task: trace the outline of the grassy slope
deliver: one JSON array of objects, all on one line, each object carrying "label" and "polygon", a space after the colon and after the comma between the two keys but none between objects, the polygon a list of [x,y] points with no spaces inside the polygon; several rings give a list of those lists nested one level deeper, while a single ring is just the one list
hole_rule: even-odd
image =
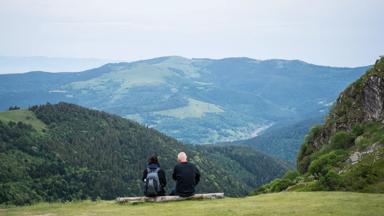
[{"label": "grassy slope", "polygon": [[339,216],[346,215],[350,216],[357,215],[384,215],[384,194],[374,194],[343,192],[285,192],[279,193],[267,194],[243,198],[227,198],[223,200],[197,201],[188,201],[164,203],[149,203],[137,205],[122,204],[122,205],[117,204],[112,201],[103,201],[93,202],[87,201],[61,204],[57,203],[52,204],[44,203],[31,206],[4,209],[0,210],[0,214],[10,215],[48,215],[52,216],[57,215],[90,215],[94,216],[101,215],[155,215],[159,216],[164,215],[232,215],[282,215],[286,216],[295,215],[304,215],[308,216],[319,215],[335,215]]},{"label": "grassy slope", "polygon": [[46,126],[41,120],[37,119],[35,115],[32,111],[26,110],[11,110],[13,111],[0,112],[0,120],[3,121],[7,122],[11,121],[18,122],[20,121],[26,124],[31,124],[35,129],[39,131],[45,128],[46,128]]}]

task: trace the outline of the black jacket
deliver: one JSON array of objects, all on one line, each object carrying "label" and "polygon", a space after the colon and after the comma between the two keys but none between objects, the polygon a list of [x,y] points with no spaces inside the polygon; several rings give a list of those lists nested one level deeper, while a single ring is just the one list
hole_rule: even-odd
[{"label": "black jacket", "polygon": [[176,189],[175,191],[176,195],[182,196],[185,197],[193,195],[195,192],[195,186],[199,183],[200,179],[200,173],[198,169],[191,163],[185,162],[187,163],[180,163],[175,166],[174,169],[172,177],[176,182]]},{"label": "black jacket", "polygon": [[146,168],[143,172],[142,180],[143,182],[146,178],[148,173],[148,168],[152,170],[157,170],[155,169],[160,168],[160,170],[158,172],[159,181],[161,186],[162,192],[158,195],[165,195],[165,193],[164,186],[165,188],[167,181],[166,183],[166,178],[165,173],[160,167],[160,165],[155,163],[150,163],[152,164],[148,164],[147,169]]}]

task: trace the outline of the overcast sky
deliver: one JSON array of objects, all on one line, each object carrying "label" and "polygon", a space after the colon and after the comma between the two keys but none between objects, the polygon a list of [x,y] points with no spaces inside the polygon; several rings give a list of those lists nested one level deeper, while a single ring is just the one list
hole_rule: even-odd
[{"label": "overcast sky", "polygon": [[286,59],[299,59],[315,64],[339,66],[357,66],[373,64],[379,55],[384,54],[384,0],[270,0],[260,1],[234,0],[230,1],[220,0],[139,0],[135,1],[121,0],[0,0],[0,56],[40,56],[136,60],[168,55],[179,55],[187,57],[198,57],[217,58],[243,56],[259,59],[281,58]]}]

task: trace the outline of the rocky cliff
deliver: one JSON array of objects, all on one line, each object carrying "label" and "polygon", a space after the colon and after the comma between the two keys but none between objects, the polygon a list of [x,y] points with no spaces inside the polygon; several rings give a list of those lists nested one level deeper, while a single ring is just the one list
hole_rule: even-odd
[{"label": "rocky cliff", "polygon": [[327,117],[324,125],[314,127],[306,138],[305,142],[298,157],[298,168],[302,173],[306,172],[311,162],[310,155],[322,149],[325,145],[329,144],[333,135],[339,131],[343,131],[352,132],[357,125],[369,122],[373,122],[384,123],[384,57],[381,57],[363,76],[348,87],[341,93]]},{"label": "rocky cliff", "polygon": [[333,190],[384,193],[384,72],[384,57],[382,57],[360,78],[344,90],[339,96],[325,120],[324,124],[313,127],[305,139],[304,143],[301,147],[297,162],[298,172],[295,171],[286,173],[284,177],[275,180],[259,188],[255,193],[263,193],[283,191],[328,191]]}]

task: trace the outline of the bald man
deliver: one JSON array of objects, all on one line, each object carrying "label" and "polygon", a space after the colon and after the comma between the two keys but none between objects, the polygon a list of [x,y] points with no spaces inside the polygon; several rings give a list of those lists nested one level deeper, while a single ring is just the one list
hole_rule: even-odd
[{"label": "bald man", "polygon": [[187,160],[187,156],[185,152],[180,152],[177,157],[178,163],[174,168],[173,174],[172,176],[173,178],[176,182],[176,187],[174,191],[172,191],[171,195],[178,195],[184,197],[186,197],[194,195],[195,191],[195,186],[199,183],[200,179],[200,173],[198,169],[191,163],[190,164]]}]

